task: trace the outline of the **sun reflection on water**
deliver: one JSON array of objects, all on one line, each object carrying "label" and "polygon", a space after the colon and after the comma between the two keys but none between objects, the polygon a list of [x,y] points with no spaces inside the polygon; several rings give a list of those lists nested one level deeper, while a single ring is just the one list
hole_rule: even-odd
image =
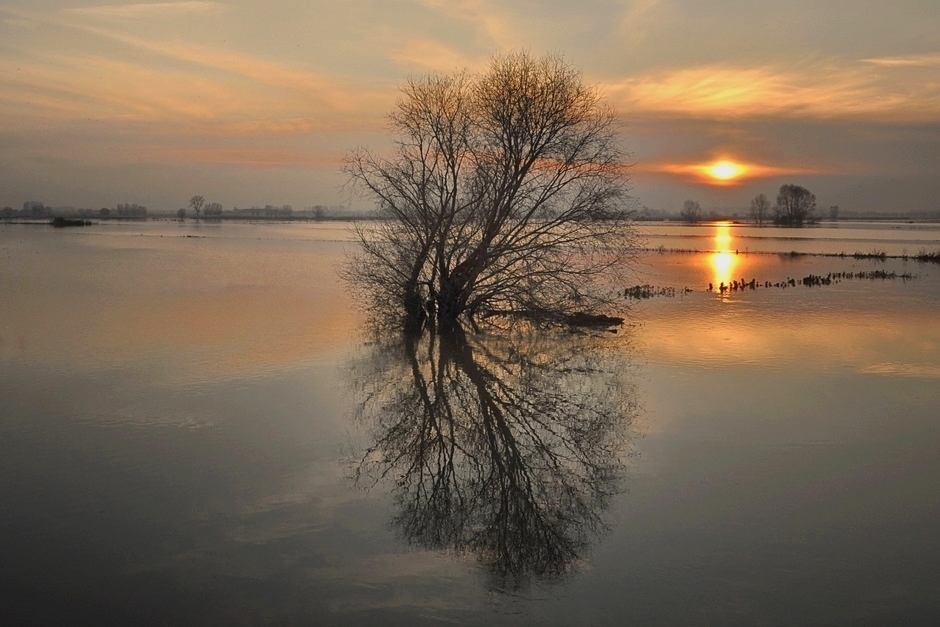
[{"label": "sun reflection on water", "polygon": [[739,263],[739,256],[732,247],[733,239],[731,233],[731,223],[715,223],[714,250],[709,256],[709,261],[713,286],[716,291],[723,292],[720,286],[729,286],[734,279]]}]

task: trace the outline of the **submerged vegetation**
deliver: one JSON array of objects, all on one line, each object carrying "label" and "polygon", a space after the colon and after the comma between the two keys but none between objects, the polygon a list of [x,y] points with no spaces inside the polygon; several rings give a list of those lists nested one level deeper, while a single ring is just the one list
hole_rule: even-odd
[{"label": "submerged vegetation", "polygon": [[92,225],[92,221],[81,219],[76,219],[61,217],[55,217],[50,222],[51,226],[60,228],[63,227],[86,226]]},{"label": "submerged vegetation", "polygon": [[[716,286],[710,282],[706,291],[722,294],[750,290],[804,286],[808,287],[827,286],[837,284],[845,280],[891,280],[900,279],[904,281],[916,279],[917,275],[909,273],[900,273],[875,270],[873,271],[843,272],[832,272],[825,275],[809,274],[800,279],[788,277],[785,281],[759,281],[754,278],[747,280],[743,279],[733,280],[726,284],[723,282]],[[628,299],[643,300],[658,297],[672,298],[695,292],[692,288],[686,287],[680,288],[656,286],[645,284],[624,288],[623,297]]]},{"label": "submerged vegetation", "polygon": [[909,280],[916,278],[916,274],[889,272],[881,270],[873,271],[845,272],[835,272],[824,275],[809,274],[800,279],[788,278],[784,281],[771,282],[767,281],[760,282],[755,279],[748,280],[733,280],[726,285],[723,281],[717,287],[710,283],[707,291],[715,291],[719,293],[753,290],[760,288],[781,288],[794,287],[801,285],[806,287],[827,286],[837,284],[844,280],[892,280],[896,279]]},{"label": "submerged vegetation", "polygon": [[651,298],[659,296],[672,297],[692,292],[691,288],[685,287],[678,290],[674,287],[658,287],[647,284],[625,288],[623,294],[625,298],[638,300]]}]

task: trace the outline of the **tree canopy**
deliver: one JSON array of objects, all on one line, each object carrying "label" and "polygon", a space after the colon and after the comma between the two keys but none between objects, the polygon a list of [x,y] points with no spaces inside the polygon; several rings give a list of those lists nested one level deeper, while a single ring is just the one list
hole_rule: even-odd
[{"label": "tree canopy", "polygon": [[190,200],[189,204],[194,210],[198,221],[202,208],[206,201],[204,197],[200,195],[194,195]]},{"label": "tree canopy", "polygon": [[535,58],[524,52],[495,57],[484,73],[431,74],[406,81],[388,123],[397,140],[393,155],[384,157],[362,148],[347,157],[344,169],[353,188],[375,202],[382,220],[358,230],[360,249],[346,272],[374,312],[393,310],[410,328],[428,323],[444,330],[467,318],[473,325],[481,318],[514,316],[547,321],[611,301],[603,278],[629,259],[632,241],[625,157],[617,142],[614,112],[602,104],[596,89],[585,84],[579,72],[557,56]]},{"label": "tree canopy", "polygon": [[686,200],[683,204],[683,208],[679,215],[686,223],[693,224],[700,222],[702,215],[701,205],[696,201],[690,200]]},{"label": "tree canopy", "polygon": [[771,206],[770,202],[764,194],[760,193],[751,200],[750,207],[750,214],[753,220],[760,225],[762,225],[768,217],[771,210]]},{"label": "tree canopy", "polygon": [[785,184],[780,187],[776,200],[776,205],[774,209],[776,223],[788,226],[800,226],[815,219],[816,197],[804,187],[793,184]]}]

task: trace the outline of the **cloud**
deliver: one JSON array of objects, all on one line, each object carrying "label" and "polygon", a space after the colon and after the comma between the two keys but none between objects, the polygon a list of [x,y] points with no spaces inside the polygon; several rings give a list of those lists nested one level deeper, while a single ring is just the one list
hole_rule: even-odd
[{"label": "cloud", "polygon": [[681,163],[659,162],[642,163],[635,166],[634,170],[641,173],[660,174],[674,176],[688,183],[702,183],[715,186],[734,186],[757,179],[761,179],[795,175],[820,174],[821,169],[793,166],[769,165],[745,162],[737,159],[732,160],[740,169],[740,173],[732,179],[724,181],[716,179],[711,173],[717,160],[711,160],[706,163]]},{"label": "cloud", "polygon": [[23,65],[23,70],[0,81],[0,111],[32,120],[31,127],[40,128],[81,120],[105,120],[115,123],[145,123],[157,124],[149,132],[157,134],[169,129],[213,135],[278,136],[301,134],[340,128],[368,126],[371,115],[370,103],[384,111],[381,97],[364,92],[357,96],[326,78],[270,63],[209,51],[171,49],[166,52],[176,58],[187,59],[195,53],[206,63],[203,67],[191,68],[135,63],[90,55],[49,55],[38,61]]},{"label": "cloud", "polygon": [[227,8],[224,4],[208,1],[184,1],[182,2],[143,3],[124,5],[104,5],[89,7],[73,8],[63,10],[68,14],[100,18],[130,20],[150,20],[164,18],[174,18],[193,15],[216,15],[221,13]]},{"label": "cloud", "polygon": [[514,47],[518,46],[519,38],[519,28],[515,27],[510,15],[500,8],[505,5],[493,3],[488,0],[420,0],[421,4],[435,12],[448,18],[460,20],[474,25],[478,35],[488,40],[491,49],[494,43],[498,48]]},{"label": "cloud", "polygon": [[[14,69],[9,60],[0,76],[0,109],[6,117],[15,116],[32,128],[76,120],[149,121],[183,128],[198,124],[202,133],[217,134],[224,132],[282,134],[354,126],[381,116],[374,111],[384,111],[392,100],[391,89],[354,87],[340,78],[221,48],[184,42],[157,40],[52,14],[29,17],[125,47],[120,57],[99,53],[7,47],[18,60]],[[194,10],[214,3],[166,3],[155,5],[130,5],[134,11],[149,11],[170,6]]]},{"label": "cloud", "polygon": [[38,25],[35,21],[19,17],[12,17],[3,19],[3,23],[11,26],[19,30],[23,30],[27,29],[31,30],[35,29]]},{"label": "cloud", "polygon": [[940,66],[940,53],[894,56],[863,59],[863,62],[884,67],[935,67]]},{"label": "cloud", "polygon": [[116,122],[148,121],[155,122],[175,121],[176,125],[191,124],[196,121],[209,121],[237,114],[246,106],[256,105],[259,98],[239,99],[240,90],[230,82],[206,80],[200,76],[176,70],[145,67],[140,65],[101,57],[80,55],[51,55],[41,63],[33,63],[16,77],[5,81],[4,101],[21,103],[31,107],[33,116],[39,118],[40,124],[80,119],[109,120]]},{"label": "cloud", "polygon": [[659,0],[632,0],[626,9],[620,22],[620,31],[623,37],[622,44],[631,49],[636,48],[643,43],[657,30],[657,26],[661,24],[669,18],[673,12],[672,8]]},{"label": "cloud", "polygon": [[448,73],[465,68],[470,68],[481,64],[480,59],[473,59],[445,43],[435,39],[420,37],[409,38],[403,40],[399,37],[393,37],[389,32],[388,43],[388,53],[391,59],[397,63],[411,68]]},{"label": "cloud", "polygon": [[618,107],[625,111],[663,115],[712,118],[773,117],[787,118],[800,117],[831,119],[860,117],[902,121],[935,120],[940,113],[940,85],[930,81],[895,81],[855,66],[842,66],[832,63],[802,64],[799,70],[769,65],[749,67],[724,64],[662,69],[608,83],[602,87]]}]

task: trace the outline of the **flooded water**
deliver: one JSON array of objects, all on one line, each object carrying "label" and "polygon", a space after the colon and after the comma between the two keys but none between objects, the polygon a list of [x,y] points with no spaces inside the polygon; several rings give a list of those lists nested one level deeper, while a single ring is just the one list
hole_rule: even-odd
[{"label": "flooded water", "polygon": [[[911,256],[940,249],[940,225],[847,223],[799,230],[730,225],[641,225],[645,250],[622,286],[649,285],[658,297],[623,300],[628,323],[615,335],[597,337],[512,335],[407,342],[371,337],[335,270],[350,242],[346,224],[265,225],[149,222],[60,229],[36,225],[0,224],[0,591],[11,624],[483,624],[918,624],[940,615],[940,527],[940,265],[915,261]],[[803,285],[812,275],[829,284]]]}]

